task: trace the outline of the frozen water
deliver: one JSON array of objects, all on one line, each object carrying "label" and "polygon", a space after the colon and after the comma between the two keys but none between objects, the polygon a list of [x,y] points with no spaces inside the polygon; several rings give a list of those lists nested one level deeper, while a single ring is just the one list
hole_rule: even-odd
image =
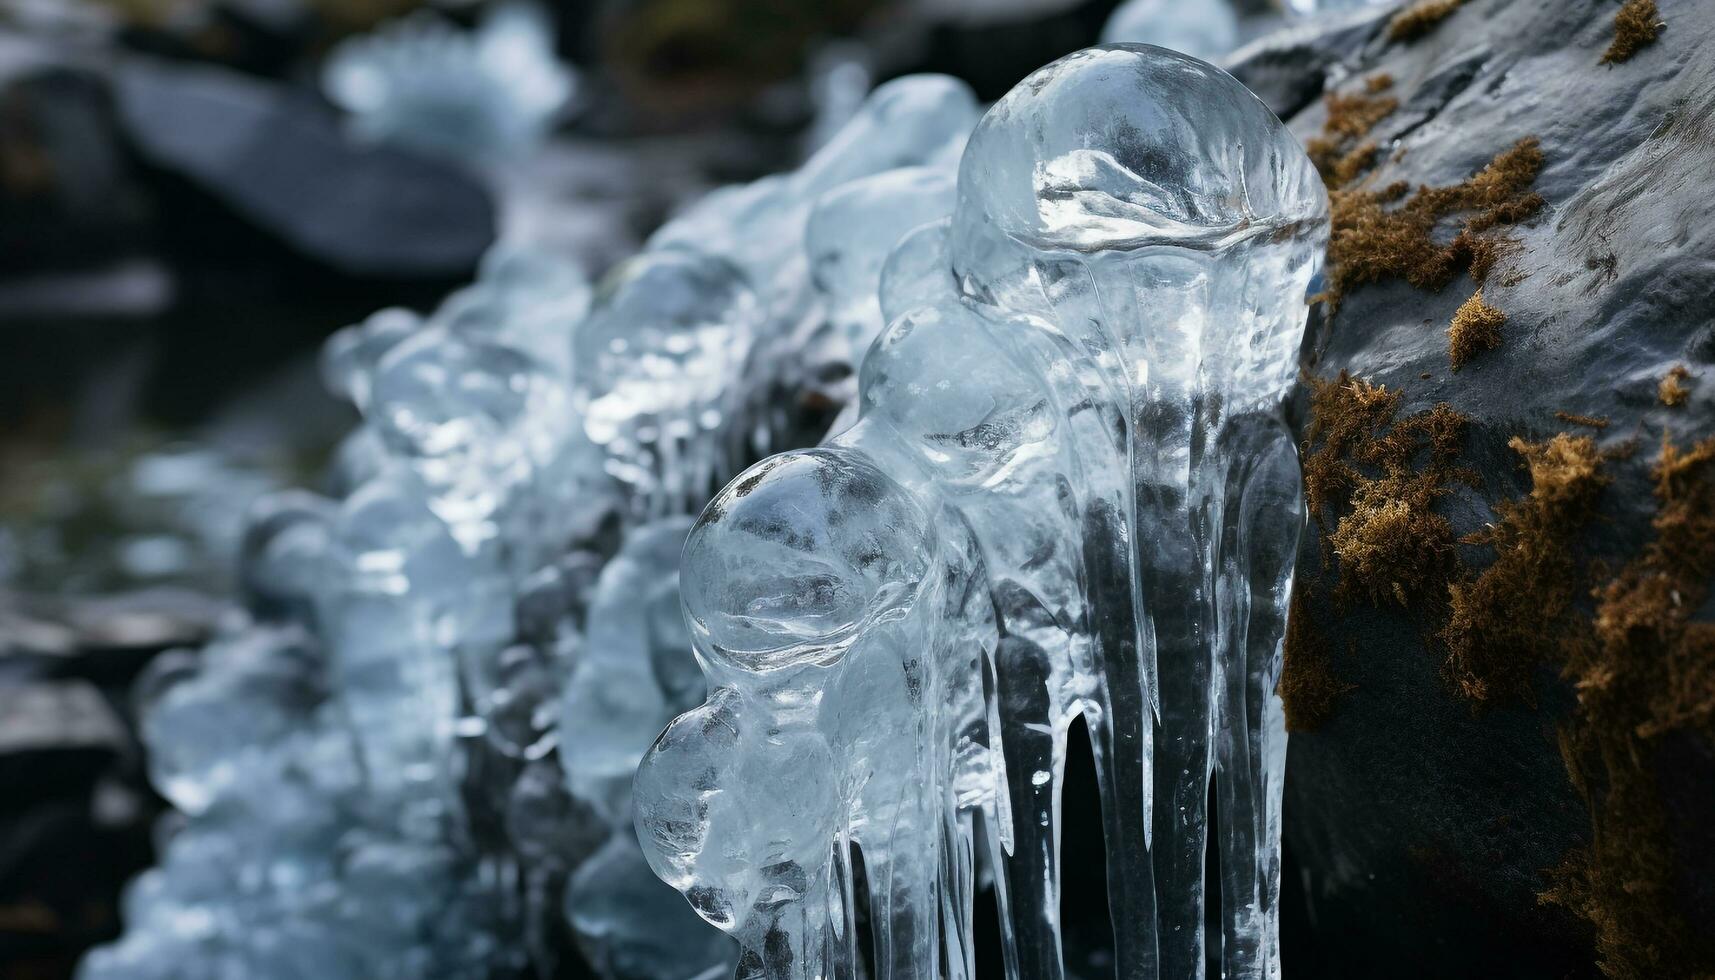
[{"label": "frozen water", "polygon": [[[272,497],[253,511],[239,570],[251,619],[203,652],[163,658],[141,692],[153,778],[187,821],[126,899],[127,935],[87,960],[85,977],[459,977],[553,968],[550,918],[560,917],[603,977],[856,976],[858,918],[869,922],[874,976],[971,976],[976,854],[993,854],[1010,975],[1060,976],[1057,799],[1069,726],[1085,715],[1101,769],[1121,976],[1192,977],[1202,968],[1205,848],[1220,850],[1220,959],[1231,976],[1278,975],[1273,932],[1283,735],[1273,688],[1301,509],[1295,456],[1277,416],[1302,329],[1302,299],[1325,233],[1325,200],[1302,154],[1258,102],[1208,65],[1152,48],[1086,51],[1042,70],[982,118],[962,83],[921,75],[884,84],[796,171],[716,193],[672,220],[593,292],[581,269],[546,252],[500,244],[472,283],[426,313],[386,309],[329,340],[323,374],[363,419],[338,452],[326,498],[301,492]],[[829,343],[858,365],[858,421],[823,445],[745,466],[766,450],[816,443],[827,418],[803,407]],[[870,909],[853,908],[852,847],[864,856]],[[1212,782],[1222,820],[1212,828],[1203,807]]]},{"label": "frozen water", "polygon": [[[589,608],[584,654],[570,675],[560,710],[559,732],[568,749],[561,757],[573,795],[593,803],[618,824],[630,819],[630,779],[646,748],[671,716],[655,661],[692,658],[679,614],[680,555],[692,520],[680,516],[645,526],[628,535],[621,551],[604,567]],[[698,689],[690,699],[693,704],[702,699]]]},{"label": "frozen water", "polygon": [[[918,223],[951,213],[957,155],[978,115],[968,88],[948,78],[918,75],[876,90],[798,171],[718,193],[667,224],[651,244],[592,291],[582,269],[549,253],[503,241],[483,262],[477,280],[428,312],[386,309],[334,335],[322,352],[326,386],[358,409],[362,424],[339,446],[324,496],[298,491],[267,498],[254,510],[242,543],[240,578],[251,620],[201,654],[164,657],[145,684],[143,717],[155,782],[187,815],[163,862],[131,888],[125,937],[85,961],[85,977],[395,978],[554,974],[555,938],[569,931],[600,976],[668,980],[731,974],[737,948],[648,870],[634,834],[633,770],[663,726],[708,694],[681,606],[678,570],[693,512],[765,447],[810,445],[825,434],[826,416],[803,406],[827,338],[843,360],[846,335],[863,344],[883,326],[876,292],[888,251]],[[422,92],[393,91],[367,123],[417,127],[419,110],[464,111],[476,103],[440,102],[452,81],[477,91],[494,79],[424,79]],[[390,86],[424,65],[370,48],[362,55]],[[473,43],[421,30],[414,58]],[[832,762],[813,771],[806,793],[831,776]]]},{"label": "frozen water", "polygon": [[695,917],[675,892],[649,874],[632,832],[631,778],[650,743],[675,712],[701,701],[704,691],[680,611],[680,561],[691,519],[677,516],[635,529],[603,570],[588,610],[587,649],[566,683],[559,719],[560,757],[571,798],[598,815],[611,836],[603,849],[574,873],[565,898],[566,916],[585,943],[586,957],[608,976],[632,978],[693,977],[732,961],[731,941],[696,928]]},{"label": "frozen water", "polygon": [[[842,185],[902,168],[922,168],[949,174],[980,111],[973,95],[964,82],[942,75],[913,75],[894,79],[876,88],[847,123],[796,171],[717,191],[665,224],[649,239],[649,249],[685,248],[724,259],[741,269],[758,298],[762,314],[737,388],[741,395],[725,428],[734,438],[728,456],[748,460],[789,445],[815,441],[822,433],[796,432],[782,405],[806,388],[815,366],[804,361],[830,319],[811,280],[805,242],[812,211],[824,195],[843,193]],[[874,242],[900,224],[893,218],[877,215],[862,250],[888,247]],[[720,483],[735,475],[730,471],[716,474]]]},{"label": "frozen water", "polygon": [[854,363],[859,362],[883,327],[879,293],[883,265],[901,238],[918,226],[949,216],[953,206],[954,176],[951,170],[909,166],[848,182],[820,197],[809,216],[805,238],[812,280],[824,300],[829,319],[849,343]]},{"label": "frozen water", "polygon": [[[1306,292],[1328,233],[1326,196],[1303,151],[1267,109],[1230,77],[1197,60],[1158,48],[1118,44],[1067,56],[1028,78],[984,115],[963,152],[952,219],[913,230],[881,269],[879,306],[890,321],[861,364],[859,420],[824,448],[772,457],[743,474],[712,500],[690,535],[683,567],[684,607],[711,692],[704,704],[675,719],[645,757],[634,784],[638,831],[653,870],[742,945],[739,977],[858,976],[860,956],[882,977],[970,976],[974,839],[983,833],[996,867],[1008,976],[1062,977],[1057,826],[1068,727],[1085,715],[1101,780],[1117,975],[1130,979],[1203,975],[1206,849],[1219,850],[1220,966],[1226,976],[1279,976],[1275,911],[1283,728],[1274,692],[1292,563],[1303,521],[1296,456],[1279,416],[1303,330]],[[874,950],[857,951],[849,847],[858,847],[867,873]],[[1222,819],[1211,836],[1206,803],[1213,785]]]},{"label": "frozen water", "polygon": [[366,136],[465,159],[495,160],[538,139],[575,89],[575,77],[554,57],[552,29],[544,10],[527,0],[515,0],[492,8],[475,32],[466,32],[439,15],[419,11],[370,34],[343,42],[325,62],[321,85],[331,101],[352,114],[356,130]]},{"label": "frozen water", "polygon": [[591,314],[576,330],[573,359],[578,405],[588,437],[608,451],[610,472],[634,489],[634,498],[647,514],[683,513],[694,500],[706,499],[715,473],[725,471],[723,425],[732,417],[733,407],[726,402],[758,328],[759,312],[756,296],[739,269],[723,259],[685,249],[665,248],[644,253],[614,270],[604,282]]},{"label": "frozen water", "polygon": [[165,654],[153,661],[138,686],[142,735],[151,747],[148,760],[151,780],[175,807],[188,814],[201,814],[218,800],[240,788],[249,772],[282,762],[281,745],[307,727],[323,697],[317,658],[306,637],[294,627],[248,631],[211,644],[198,655],[185,651]]}]

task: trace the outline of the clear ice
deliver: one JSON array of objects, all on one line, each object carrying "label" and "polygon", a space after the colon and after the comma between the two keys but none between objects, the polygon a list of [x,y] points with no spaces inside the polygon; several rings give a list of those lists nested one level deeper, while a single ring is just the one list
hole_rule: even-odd
[{"label": "clear ice", "polygon": [[[509,239],[493,248],[474,282],[426,313],[387,308],[329,338],[320,364],[327,389],[355,406],[362,421],[337,450],[321,494],[296,490],[264,498],[250,515],[237,558],[245,611],[204,650],[164,654],[139,685],[138,698],[152,781],[179,811],[161,826],[163,862],[131,884],[124,906],[126,934],[83,961],[83,980],[314,977],[318,980],[553,974],[557,935],[570,933],[582,958],[603,978],[670,980],[731,974],[738,948],[650,871],[634,834],[633,771],[661,728],[708,693],[680,608],[679,562],[693,518],[716,490],[764,452],[814,444],[827,421],[797,402],[817,374],[880,331],[882,265],[899,234],[952,212],[954,167],[980,110],[962,82],[919,75],[881,85],[798,170],[713,194],[661,227],[647,248],[593,286],[576,264]],[[543,124],[548,98],[523,115],[507,80],[465,72],[471,43],[513,51],[519,62],[483,53],[482,70],[543,72],[528,23],[501,20],[469,38],[418,25],[383,34],[334,58],[329,79],[349,70],[381,96],[357,120],[403,139],[441,110],[497,117],[447,122],[465,151],[518,152],[511,136]],[[843,243],[810,226],[850,218],[866,229]],[[459,132],[465,122],[505,131]]]},{"label": "clear ice", "polygon": [[[880,267],[877,304],[842,302],[845,261],[813,259],[812,277],[854,339],[887,322],[860,362],[858,420],[821,447],[772,456],[741,474],[711,501],[691,531],[680,570],[684,609],[708,696],[668,725],[636,771],[636,826],[651,868],[740,945],[739,978],[971,976],[976,859],[991,859],[1008,977],[1066,976],[1060,926],[1059,815],[1068,728],[1085,717],[1100,781],[1117,976],[1131,980],[1203,976],[1207,941],[1226,977],[1277,977],[1278,820],[1286,738],[1275,685],[1303,510],[1297,457],[1279,409],[1295,374],[1309,288],[1326,241],[1328,201],[1298,142],[1238,81],[1204,63],[1160,48],[1116,44],[1072,54],[1031,75],[984,115],[962,153],[951,216],[910,231]],[[855,908],[853,849],[864,863],[868,910]],[[1210,897],[1204,858],[1212,846],[1221,872]],[[1204,937],[1205,904],[1218,908],[1219,936]],[[857,949],[865,910],[874,949]]]},{"label": "clear ice", "polygon": [[545,11],[530,0],[511,0],[491,8],[475,31],[466,32],[441,15],[420,10],[373,33],[343,41],[323,65],[322,86],[330,101],[350,113],[358,134],[448,156],[482,162],[498,161],[538,140],[575,91],[576,77],[554,55],[552,26]]}]

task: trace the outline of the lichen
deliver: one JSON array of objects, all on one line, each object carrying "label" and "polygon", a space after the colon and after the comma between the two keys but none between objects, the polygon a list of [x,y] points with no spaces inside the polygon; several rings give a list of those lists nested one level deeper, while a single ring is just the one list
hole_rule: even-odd
[{"label": "lichen", "polygon": [[1414,40],[1425,35],[1455,12],[1467,0],[1421,0],[1396,14],[1390,21],[1387,30],[1387,39],[1392,42],[1400,42]]},{"label": "lichen", "polygon": [[1675,862],[1659,792],[1654,756],[1665,734],[1687,731],[1715,737],[1715,624],[1689,620],[1708,596],[1710,576],[1715,575],[1715,437],[1682,451],[1667,440],[1653,469],[1657,505],[1651,542],[1594,594],[1598,604],[1587,630],[1568,638],[1564,673],[1578,692],[1578,709],[1561,740],[1570,778],[1591,806],[1592,834],[1588,845],[1577,849],[1551,874],[1552,884],[1541,900],[1571,909],[1594,925],[1600,967],[1617,980],[1715,974],[1715,938],[1685,921],[1674,885]]},{"label": "lichen", "polygon": [[1615,37],[1600,59],[1600,64],[1613,64],[1627,61],[1643,48],[1655,42],[1664,23],[1660,19],[1656,0],[1628,0],[1615,15]]},{"label": "lichen", "polygon": [[1684,404],[1689,394],[1689,388],[1683,383],[1691,376],[1685,365],[1675,365],[1660,381],[1657,392],[1660,403],[1669,407],[1676,407]]},{"label": "lichen", "polygon": [[1486,303],[1482,289],[1478,289],[1455,313],[1448,330],[1449,355],[1452,368],[1456,372],[1476,354],[1498,348],[1502,342],[1501,329],[1507,319],[1506,314],[1497,308]]},{"label": "lichen", "polygon": [[1341,680],[1333,670],[1332,658],[1325,637],[1315,623],[1310,610],[1308,587],[1302,585],[1294,591],[1290,604],[1282,667],[1276,693],[1282,698],[1286,729],[1291,732],[1307,732],[1320,728],[1332,715],[1338,700],[1356,686]]},{"label": "lichen", "polygon": [[1602,470],[1604,460],[1591,437],[1559,433],[1546,442],[1532,443],[1515,436],[1508,445],[1522,457],[1531,475],[1532,488],[1524,498],[1495,505],[1496,522],[1462,539],[1465,544],[1492,546],[1496,560],[1478,575],[1467,575],[1449,586],[1449,617],[1437,636],[1447,650],[1446,674],[1460,692],[1480,705],[1504,696],[1532,701],[1530,682],[1537,666],[1557,660],[1558,638],[1564,631],[1578,585],[1577,564],[1569,545],[1571,536],[1594,516],[1596,499],[1610,478]]}]

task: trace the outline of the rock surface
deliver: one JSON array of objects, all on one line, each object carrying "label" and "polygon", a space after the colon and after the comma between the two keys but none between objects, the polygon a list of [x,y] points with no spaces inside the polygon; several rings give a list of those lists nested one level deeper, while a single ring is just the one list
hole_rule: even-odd
[{"label": "rock surface", "polygon": [[[1509,439],[1538,443],[1561,432],[1594,437],[1607,479],[1588,527],[1567,539],[1579,569],[1559,645],[1592,636],[1590,592],[1643,552],[1657,508],[1649,475],[1667,437],[1683,450],[1715,433],[1715,286],[1715,134],[1708,112],[1715,99],[1715,7],[1690,0],[1660,0],[1661,35],[1624,63],[1599,64],[1614,35],[1617,5],[1596,0],[1471,0],[1412,40],[1389,41],[1389,15],[1340,24],[1290,42],[1317,55],[1294,64],[1277,43],[1249,50],[1233,68],[1241,78],[1266,79],[1276,108],[1292,112],[1303,91],[1326,80],[1330,92],[1398,100],[1365,135],[1379,149],[1357,179],[1335,182],[1360,195],[1407,181],[1386,211],[1419,186],[1457,186],[1527,136],[1540,140],[1541,167],[1529,189],[1542,198],[1488,233],[1507,241],[1482,285],[1485,302],[1506,314],[1499,345],[1450,370],[1447,326],[1479,285],[1461,269],[1440,289],[1421,289],[1390,275],[1349,289],[1334,314],[1319,304],[1302,357],[1307,376],[1328,381],[1344,373],[1401,394],[1399,420],[1446,402],[1466,417],[1455,462],[1476,472],[1475,487],[1451,478],[1431,508],[1461,537],[1504,519],[1496,504],[1523,497],[1533,485]],[[1570,781],[1558,739],[1589,725],[1557,655],[1518,667],[1530,690],[1474,702],[1460,693],[1446,667],[1447,585],[1487,568],[1496,552],[1483,544],[1449,542],[1458,573],[1393,586],[1399,602],[1353,597],[1352,551],[1331,546],[1312,522],[1299,568],[1299,594],[1335,680],[1328,721],[1291,739],[1285,822],[1289,863],[1297,864],[1312,941],[1285,948],[1287,971],[1300,976],[1598,976],[1591,916],[1541,901],[1570,855],[1592,839],[1592,811]],[[1663,900],[1695,935],[1715,923],[1709,845],[1711,754],[1706,734],[1680,731],[1640,743],[1660,793],[1673,868]],[[1600,957],[1609,976],[1635,976],[1642,938],[1620,928]],[[1315,100],[1288,118],[1303,139],[1334,134],[1329,105]],[[1309,390],[1290,407],[1301,440],[1317,435]],[[1686,367],[1683,397],[1670,406],[1661,382],[1677,365]],[[1444,219],[1430,238],[1445,246],[1457,225]],[[1332,522],[1351,512],[1343,499],[1322,515]],[[1607,419],[1601,429],[1556,413]],[[1599,811],[1605,783],[1592,786]]]},{"label": "rock surface", "polygon": [[418,277],[455,276],[467,273],[494,238],[494,206],[476,179],[456,167],[384,147],[358,145],[341,133],[337,119],[322,107],[279,86],[213,68],[188,68],[139,61],[126,64],[116,75],[115,92],[121,120],[137,149],[153,164],[193,182],[225,206],[314,259],[348,275]]}]

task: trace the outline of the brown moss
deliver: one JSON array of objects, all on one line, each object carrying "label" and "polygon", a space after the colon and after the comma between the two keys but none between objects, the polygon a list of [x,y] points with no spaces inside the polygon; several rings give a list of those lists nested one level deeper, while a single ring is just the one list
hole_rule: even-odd
[{"label": "brown moss", "polygon": [[1467,544],[1492,546],[1496,560],[1478,576],[1467,575],[1449,587],[1449,618],[1437,636],[1447,648],[1446,674],[1461,693],[1479,704],[1507,696],[1531,701],[1530,681],[1537,666],[1556,660],[1560,636],[1566,629],[1578,581],[1576,562],[1567,542],[1593,516],[1597,497],[1610,480],[1602,471],[1603,459],[1591,437],[1562,433],[1543,443],[1531,443],[1515,436],[1509,444],[1529,469],[1533,487],[1525,497],[1496,505],[1496,522],[1462,540]]},{"label": "brown moss", "polygon": [[1322,536],[1325,562],[1330,554],[1338,560],[1340,571],[1339,599],[1364,598],[1374,604],[1425,610],[1438,604],[1456,564],[1455,536],[1450,522],[1432,508],[1456,480],[1475,481],[1469,472],[1456,467],[1467,419],[1446,404],[1398,420],[1401,394],[1342,373],[1334,380],[1311,379],[1311,418],[1304,454],[1306,501]]},{"label": "brown moss", "polygon": [[1561,743],[1573,783],[1588,800],[1592,815],[1592,840],[1552,873],[1552,886],[1541,898],[1580,914],[1595,926],[1600,966],[1609,976],[1622,979],[1715,975],[1715,936],[1692,928],[1684,918],[1674,886],[1675,863],[1661,806],[1653,759],[1660,739],[1671,732],[1694,731],[1709,739],[1715,729],[1715,624],[1690,622],[1690,616],[1708,597],[1710,576],[1715,573],[1715,439],[1708,439],[1683,452],[1667,441],[1653,469],[1657,512],[1652,522],[1653,540],[1594,594],[1598,604],[1588,632],[1568,638],[1565,671],[1578,693],[1578,710]]},{"label": "brown moss", "polygon": [[1414,40],[1428,33],[1462,6],[1465,0],[1420,0],[1394,16],[1387,27],[1388,41],[1397,42]]},{"label": "brown moss", "polygon": [[1628,60],[1644,47],[1655,42],[1664,23],[1660,21],[1656,0],[1628,0],[1615,15],[1615,37],[1600,60],[1601,64],[1619,63]]},{"label": "brown moss", "polygon": [[1610,424],[1609,418],[1584,415],[1562,411],[1556,411],[1555,416],[1558,420],[1566,423],[1601,430],[1605,430]]},{"label": "brown moss", "polygon": [[1658,398],[1661,404],[1671,407],[1681,406],[1687,399],[1689,391],[1684,382],[1691,375],[1683,365],[1674,365],[1658,384]]},{"label": "brown moss", "polygon": [[1477,354],[1498,348],[1502,342],[1501,329],[1507,318],[1505,313],[1485,302],[1482,289],[1478,289],[1455,313],[1448,330],[1449,355],[1452,368],[1455,372]]},{"label": "brown moss", "polygon": [[1303,462],[1307,509],[1318,520],[1349,496],[1359,477],[1349,462],[1358,447],[1391,422],[1398,410],[1403,394],[1361,379],[1353,379],[1343,370],[1336,380],[1304,378],[1311,391],[1310,417]]},{"label": "brown moss", "polygon": [[[1379,189],[1330,187],[1331,231],[1329,250],[1329,288],[1323,296],[1335,310],[1345,295],[1358,285],[1392,278],[1403,279],[1420,289],[1442,289],[1461,270],[1469,271],[1475,281],[1484,282],[1496,263],[1514,243],[1509,239],[1488,234],[1498,227],[1515,224],[1535,214],[1544,203],[1540,196],[1529,190],[1544,163],[1538,140],[1528,137],[1494,157],[1484,168],[1460,185],[1416,188],[1399,181]],[[1450,223],[1457,229],[1446,241],[1443,226]]]},{"label": "brown moss", "polygon": [[[1379,74],[1365,78],[1361,91],[1333,92],[1324,97],[1327,115],[1320,133],[1306,142],[1306,149],[1330,193],[1329,289],[1315,299],[1326,300],[1334,313],[1344,295],[1356,285],[1388,278],[1403,278],[1419,288],[1440,289],[1461,269],[1468,270],[1480,286],[1514,241],[1488,233],[1499,227],[1516,224],[1536,214],[1544,201],[1529,189],[1544,163],[1538,140],[1527,137],[1495,157],[1484,168],[1463,183],[1440,189],[1397,182],[1378,187],[1368,186],[1364,179],[1377,164],[1379,148],[1369,136],[1374,127],[1399,107],[1391,75]],[[1418,8],[1397,15],[1403,19]]]},{"label": "brown moss", "polygon": [[1306,141],[1306,152],[1329,187],[1342,186],[1354,180],[1372,165],[1378,147],[1365,139],[1374,126],[1398,108],[1398,98],[1383,94],[1393,86],[1391,75],[1379,74],[1366,79],[1362,93],[1330,93],[1324,97],[1327,116],[1321,134]]},{"label": "brown moss", "polygon": [[1290,605],[1282,667],[1276,692],[1282,699],[1286,730],[1294,732],[1312,731],[1320,727],[1330,718],[1339,699],[1355,686],[1340,680],[1333,670],[1332,659],[1325,638],[1312,619],[1306,588],[1302,586],[1294,590]]}]

